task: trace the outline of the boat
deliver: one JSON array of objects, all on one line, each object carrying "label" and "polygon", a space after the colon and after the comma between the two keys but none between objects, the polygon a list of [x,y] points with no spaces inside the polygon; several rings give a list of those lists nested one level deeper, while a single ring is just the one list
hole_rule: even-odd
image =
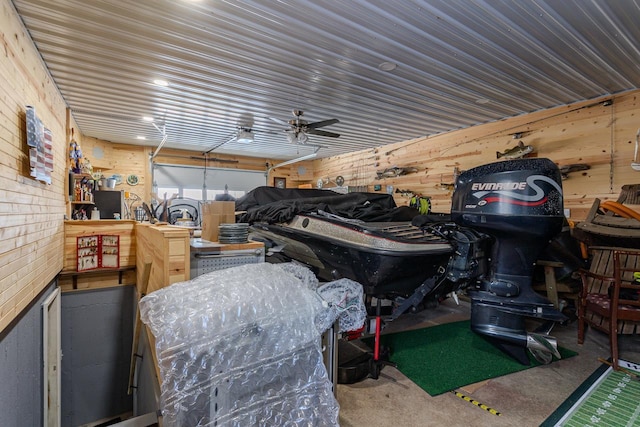
[{"label": "boat", "polygon": [[336,276],[347,277],[362,284],[365,294],[390,298],[397,296],[408,297],[418,285],[428,278],[436,274],[437,270],[451,255],[453,248],[447,239],[434,233],[424,232],[418,227],[406,222],[380,222],[366,223],[362,221],[354,221],[324,213],[298,214],[289,222],[280,224],[254,223],[252,236],[279,242],[282,246],[282,253],[285,257],[298,260],[311,268],[319,279],[327,281],[336,280]]},{"label": "boat", "polygon": [[[327,281],[348,278],[362,284],[371,323],[364,329],[370,332],[375,329],[373,353],[364,352],[341,341],[338,359],[338,383],[351,383],[359,381],[367,376],[377,379],[383,366],[390,363],[388,353],[380,345],[380,336],[383,325],[398,318],[403,313],[435,306],[449,295],[453,295],[483,273],[486,267],[485,245],[489,237],[452,223],[448,215],[420,215],[416,209],[396,206],[392,196],[373,193],[356,193],[340,194],[327,190],[285,190],[261,186],[236,202],[236,211],[245,211],[239,221],[251,223],[250,239],[264,242],[267,249],[267,262],[299,262],[310,268],[320,281]],[[392,301],[391,310],[383,319],[382,300]]]},{"label": "boat", "polygon": [[[475,270],[479,271],[481,263],[477,261],[476,247],[485,237],[451,223],[449,216],[434,214],[420,217],[421,224],[415,225],[409,220],[419,217],[416,209],[396,206],[392,196],[373,193],[358,193],[340,194],[327,190],[284,190],[262,186],[248,194],[249,203],[240,198],[235,210],[248,210],[239,220],[252,223],[250,239],[265,242],[271,262],[284,262],[294,260],[308,266],[320,280],[329,281],[345,277],[361,283],[367,296],[401,302],[412,296],[425,281],[436,276],[443,279],[426,294],[421,294],[417,304],[428,302],[436,303],[450,293],[462,288],[471,277],[480,273],[470,273],[469,262],[477,266]],[[454,253],[464,253],[470,260],[455,259],[464,266],[464,273],[460,275],[459,267],[446,269]]]},{"label": "boat", "polygon": [[[244,212],[238,221],[251,223],[251,238],[265,242],[269,262],[295,261],[305,264],[322,280],[334,280],[345,277],[362,284],[370,309],[375,309],[375,343],[370,375],[375,378],[386,361],[380,356],[378,340],[382,321],[380,299],[392,300],[392,312],[384,321],[392,321],[409,310],[433,307],[446,297],[464,288],[471,299],[471,329],[523,364],[530,364],[527,350],[542,364],[560,357],[555,339],[549,334],[554,324],[568,320],[550,301],[532,290],[532,279],[535,262],[553,237],[560,233],[564,220],[561,175],[557,166],[549,159],[528,158],[502,161],[473,168],[460,174],[456,182],[450,215],[422,215],[414,208],[396,206],[391,195],[375,193],[357,193],[339,194],[326,190],[300,190],[259,187],[236,201],[236,211]],[[527,316],[545,322],[534,333],[524,328]]]}]

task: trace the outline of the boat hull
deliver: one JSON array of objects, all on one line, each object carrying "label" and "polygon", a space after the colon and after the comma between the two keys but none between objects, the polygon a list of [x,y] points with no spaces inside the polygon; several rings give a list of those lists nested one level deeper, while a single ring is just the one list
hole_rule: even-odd
[{"label": "boat hull", "polygon": [[400,296],[406,297],[412,294],[415,289],[427,279],[434,276],[442,266],[446,264],[453,250],[451,246],[446,240],[433,236],[427,236],[418,227],[390,223],[380,224],[365,224],[345,223],[300,215],[287,224],[275,224],[257,223],[253,224],[252,238],[271,241],[281,255],[308,265],[320,279],[328,281],[344,277],[354,280],[362,284],[366,294],[379,297]]}]

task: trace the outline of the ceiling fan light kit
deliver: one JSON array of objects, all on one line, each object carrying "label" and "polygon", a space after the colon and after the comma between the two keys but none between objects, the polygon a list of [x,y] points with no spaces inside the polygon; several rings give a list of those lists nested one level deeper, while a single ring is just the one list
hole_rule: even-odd
[{"label": "ceiling fan light kit", "polygon": [[284,124],[290,127],[284,131],[287,133],[287,140],[293,144],[307,145],[309,141],[309,135],[313,135],[336,138],[340,136],[340,134],[316,129],[318,128],[334,124],[339,123],[339,119],[330,119],[310,123],[300,117],[305,113],[301,110],[293,110],[293,114],[296,118],[285,122],[279,119],[271,118],[273,121]]},{"label": "ceiling fan light kit", "polygon": [[297,136],[297,142],[300,144],[306,144],[308,141],[308,136],[304,133],[299,133]]},{"label": "ceiling fan light kit", "polygon": [[251,130],[249,129],[240,129],[238,132],[237,138],[237,142],[242,143],[252,143],[254,140],[254,136]]}]

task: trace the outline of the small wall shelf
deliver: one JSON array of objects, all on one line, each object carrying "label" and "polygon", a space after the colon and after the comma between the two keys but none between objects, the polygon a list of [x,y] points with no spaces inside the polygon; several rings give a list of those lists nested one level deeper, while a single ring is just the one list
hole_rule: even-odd
[{"label": "small wall shelf", "polygon": [[118,273],[118,284],[122,285],[124,283],[122,281],[124,272],[128,271],[132,271],[137,268],[134,266],[123,266],[125,267],[113,268],[103,268],[81,271],[69,270],[71,271],[62,271],[59,273],[59,277],[72,277],[73,288],[74,290],[78,289],[77,286],[78,276],[88,276],[93,275],[97,276],[102,275]]},{"label": "small wall shelf", "polygon": [[71,172],[69,175],[69,200],[73,203],[84,202],[82,203],[93,202],[94,181],[92,176],[88,174],[77,174]]}]

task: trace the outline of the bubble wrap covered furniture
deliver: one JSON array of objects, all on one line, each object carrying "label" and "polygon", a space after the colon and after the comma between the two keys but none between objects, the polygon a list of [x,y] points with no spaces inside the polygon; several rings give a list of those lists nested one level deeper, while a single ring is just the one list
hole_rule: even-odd
[{"label": "bubble wrap covered furniture", "polygon": [[161,380],[161,404],[164,426],[338,426],[338,407],[323,361],[320,345],[320,335],[336,318],[338,312],[355,314],[360,326],[364,321],[361,286],[355,282],[343,283],[346,290],[337,296],[338,302],[325,301],[315,290],[318,284],[313,275],[301,266],[261,263],[230,268],[206,274],[186,282],[177,283],[149,294],[140,300],[141,318],[154,335]]}]

